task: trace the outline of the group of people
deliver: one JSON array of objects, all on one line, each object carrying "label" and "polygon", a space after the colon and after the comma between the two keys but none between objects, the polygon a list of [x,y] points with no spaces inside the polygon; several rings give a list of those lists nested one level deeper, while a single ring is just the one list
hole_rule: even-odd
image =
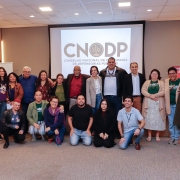
[{"label": "group of people", "polygon": [[[69,74],[65,81],[62,74],[58,74],[55,83],[49,78],[46,71],[42,70],[37,77],[31,74],[31,68],[26,66],[23,69],[23,73],[19,77],[13,72],[7,76],[6,70],[0,66],[0,131],[3,135],[5,140],[4,149],[8,148],[9,144],[9,135],[14,135],[14,139],[16,143],[20,143],[24,141],[27,130],[32,136],[32,141],[36,141],[40,137],[43,141],[47,138],[49,142],[55,141],[57,146],[62,144],[67,126],[66,121],[67,116],[70,134],[70,145],[77,145],[81,139],[83,144],[88,146],[92,144],[92,134],[94,137],[94,146],[99,147],[104,146],[108,148],[115,146],[115,138],[119,131],[120,137],[119,145],[120,149],[125,149],[135,141],[135,149],[140,150],[140,142],[144,134],[144,129],[147,129],[148,133],[147,142],[152,141],[152,131],[156,131],[156,136],[155,138],[157,142],[161,141],[160,136],[160,131],[166,130],[166,114],[168,114],[170,137],[169,144],[177,145],[179,137],[180,117],[180,98],[178,98],[180,90],[180,79],[178,78],[176,68],[172,67],[168,68],[168,74],[169,78],[165,80],[165,84],[161,79],[160,72],[156,69],[152,70],[147,81],[144,75],[138,72],[138,65],[135,61],[130,64],[130,69],[131,73],[127,74],[125,70],[116,66],[116,62],[114,58],[110,56],[107,67],[99,72],[98,67],[94,66],[90,67],[90,76],[81,73],[81,67],[75,66],[72,74]],[[3,136],[0,136],[1,141]],[[10,106],[8,110],[5,109]]]}]

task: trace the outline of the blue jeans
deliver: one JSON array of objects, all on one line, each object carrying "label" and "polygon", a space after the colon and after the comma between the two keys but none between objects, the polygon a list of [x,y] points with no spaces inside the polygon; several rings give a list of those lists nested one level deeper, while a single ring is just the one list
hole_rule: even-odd
[{"label": "blue jeans", "polygon": [[107,100],[109,104],[109,106],[116,114],[117,115],[119,110],[122,108],[122,97],[113,96],[109,95],[105,96],[104,96]]},{"label": "blue jeans", "polygon": [[93,114],[95,114],[97,110],[98,108],[99,110],[101,99],[102,101],[102,94],[96,94],[96,101],[95,108],[91,108],[93,109]]},{"label": "blue jeans", "polygon": [[[131,142],[134,135],[134,133],[137,128],[134,128],[134,129],[125,133],[124,134],[125,141],[121,144],[119,145],[120,149],[124,150],[125,149],[127,148],[130,142]],[[140,133],[135,140],[135,143],[138,144],[139,144],[144,134],[144,129],[141,129]]]},{"label": "blue jeans", "polygon": [[82,139],[82,143],[87,146],[91,145],[92,141],[92,137],[87,134],[86,131],[79,130],[75,128],[74,127],[74,132],[72,136],[70,138],[70,144],[74,146],[78,144],[80,137]]},{"label": "blue jeans", "polygon": [[170,136],[172,140],[173,139],[178,140],[179,138],[179,133],[180,135],[179,131],[180,132],[177,126],[175,125],[174,124],[174,117],[176,108],[176,104],[174,105],[170,105],[171,110],[171,114],[168,115],[169,125]]},{"label": "blue jeans", "polygon": [[0,102],[0,134],[2,131],[2,124],[1,123],[4,111],[6,111],[7,108],[6,103],[7,102]]},{"label": "blue jeans", "polygon": [[[61,141],[61,143],[62,143],[64,139],[65,127],[63,126],[60,128],[58,128],[59,133],[59,137]],[[55,135],[54,131],[50,130],[47,132],[48,138],[51,138],[55,136]]]}]

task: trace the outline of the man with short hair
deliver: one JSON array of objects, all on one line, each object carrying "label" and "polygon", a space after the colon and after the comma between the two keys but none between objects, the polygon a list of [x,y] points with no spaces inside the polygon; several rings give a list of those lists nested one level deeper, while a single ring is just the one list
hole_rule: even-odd
[{"label": "man with short hair", "polygon": [[43,117],[44,111],[48,103],[48,101],[44,100],[42,100],[42,93],[40,91],[36,91],[34,96],[35,100],[34,102],[30,103],[28,109],[27,114],[27,118],[29,122],[29,132],[32,136],[32,141],[36,141],[36,136],[35,136],[38,132],[41,135],[42,139],[43,140],[44,140],[45,128],[44,115]]},{"label": "man with short hair", "polygon": [[[140,142],[144,134],[144,130],[143,127],[145,126],[145,122],[142,116],[138,110],[133,107],[133,98],[128,96],[126,97],[124,97],[124,101],[123,103],[125,107],[119,111],[117,118],[118,123],[118,127],[121,137],[120,141],[119,142],[120,149],[125,150],[131,142],[134,135],[135,139],[135,148],[136,150],[140,150]],[[123,129],[122,127],[123,124]]]},{"label": "man with short hair", "polygon": [[145,76],[143,74],[139,73],[138,72],[138,64],[136,62],[132,62],[131,64],[130,62],[130,67],[131,73],[127,74],[124,79],[123,94],[124,97],[128,96],[132,96],[133,98],[133,106],[141,112],[142,106],[143,96],[141,92],[141,89],[145,81]]},{"label": "man with short hair", "polygon": [[115,58],[111,57],[108,60],[108,65],[105,69],[101,70],[100,74],[99,74],[102,78],[102,92],[104,96],[108,101],[111,109],[115,111],[116,115],[118,112],[122,107],[122,101],[123,89],[123,85],[124,77],[127,73],[125,70],[116,66]]},{"label": "man with short hair", "polygon": [[[24,95],[22,99],[22,109],[25,114],[27,113],[27,110],[30,103],[34,101],[34,95],[36,88],[35,83],[36,85],[37,76],[31,74],[31,68],[27,66],[26,65],[23,69],[23,75],[19,77],[19,81],[22,86],[24,91]],[[26,117],[26,122],[25,133],[27,133],[28,129],[28,122]]]},{"label": "man with short hair", "polygon": [[85,101],[85,96],[81,94],[77,96],[77,104],[76,104],[73,106],[71,108],[68,114],[68,121],[70,128],[70,144],[74,146],[78,144],[80,138],[82,139],[82,143],[87,146],[91,145],[92,139],[90,129],[92,125],[93,121],[93,114],[92,107],[86,104]]},{"label": "man with short hair", "polygon": [[176,94],[178,87],[180,83],[180,80],[177,75],[177,69],[173,67],[170,67],[168,70],[168,74],[169,78],[165,79],[165,101],[166,111],[168,115],[169,125],[170,139],[168,143],[169,144],[171,144],[178,145],[179,135],[180,135],[180,131],[176,125],[174,125],[174,118],[176,107]]},{"label": "man with short hair", "polygon": [[25,140],[25,136],[24,132],[25,126],[25,117],[24,113],[20,110],[20,99],[15,99],[12,104],[12,109],[5,111],[3,115],[2,122],[3,127],[2,128],[2,133],[4,137],[5,143],[3,147],[5,149],[7,149],[9,145],[9,135],[13,135],[15,143],[20,143]]},{"label": "man with short hair", "polygon": [[75,66],[74,68],[74,72],[73,74],[69,74],[66,81],[67,83],[67,94],[66,92],[67,97],[66,98],[69,102],[69,108],[70,108],[74,105],[76,104],[76,99],[79,93],[80,94],[86,95],[86,79],[90,77],[89,76],[84,74],[81,74],[81,70],[80,66]]}]

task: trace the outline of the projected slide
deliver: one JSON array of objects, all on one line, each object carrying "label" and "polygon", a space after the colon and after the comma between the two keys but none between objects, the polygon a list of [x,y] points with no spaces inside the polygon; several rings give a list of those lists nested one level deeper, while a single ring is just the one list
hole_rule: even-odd
[{"label": "projected slide", "polygon": [[73,66],[79,65],[83,74],[89,74],[90,67],[94,65],[100,70],[104,69],[107,65],[107,61],[109,57],[114,57],[116,60],[116,65],[124,69],[129,73],[129,68],[130,62],[138,62],[141,73],[142,67],[142,36],[143,32],[142,30],[142,26],[125,25],[127,26],[112,26],[94,27],[68,28],[50,28],[51,62],[51,78],[55,78],[58,73],[62,73],[66,79],[68,74],[73,73]]}]

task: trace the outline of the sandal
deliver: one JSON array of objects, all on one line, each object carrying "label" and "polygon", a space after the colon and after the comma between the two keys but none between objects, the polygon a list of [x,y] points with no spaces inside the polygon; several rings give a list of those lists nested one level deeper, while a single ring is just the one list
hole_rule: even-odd
[{"label": "sandal", "polygon": [[158,137],[156,137],[156,141],[159,142],[162,140]]},{"label": "sandal", "polygon": [[146,141],[150,142],[151,141],[151,137],[147,137]]}]

